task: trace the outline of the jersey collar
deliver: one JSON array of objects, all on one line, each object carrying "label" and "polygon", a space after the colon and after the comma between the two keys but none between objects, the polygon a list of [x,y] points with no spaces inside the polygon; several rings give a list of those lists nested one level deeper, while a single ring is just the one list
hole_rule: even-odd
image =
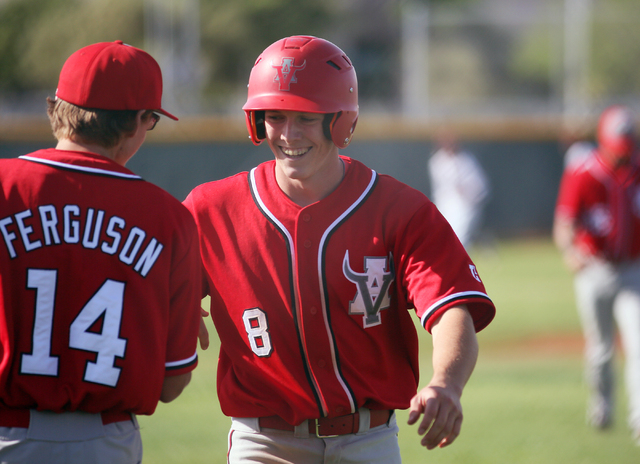
[{"label": "jersey collar", "polygon": [[47,149],[37,151],[28,155],[23,155],[18,158],[47,165],[58,168],[99,175],[105,175],[122,178],[133,179],[142,179],[131,171],[106,157],[94,153],[51,149]]}]

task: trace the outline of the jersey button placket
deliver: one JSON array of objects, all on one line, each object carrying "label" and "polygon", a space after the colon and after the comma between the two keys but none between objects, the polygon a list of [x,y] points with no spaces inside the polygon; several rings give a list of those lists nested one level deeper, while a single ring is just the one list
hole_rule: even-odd
[{"label": "jersey button placket", "polygon": [[[341,402],[344,394],[340,381],[334,372],[333,366],[331,338],[323,324],[319,328],[319,323],[323,322],[325,316],[320,294],[323,290],[319,284],[319,266],[320,252],[319,248],[324,230],[321,224],[316,223],[312,219],[312,214],[307,211],[301,211],[296,221],[295,237],[298,275],[315,276],[297,282],[299,290],[299,302],[301,310],[301,330],[305,331],[304,340],[309,367],[316,382],[317,387],[325,401],[326,413],[330,414],[336,406],[336,402]],[[311,274],[311,268],[315,273]]]}]

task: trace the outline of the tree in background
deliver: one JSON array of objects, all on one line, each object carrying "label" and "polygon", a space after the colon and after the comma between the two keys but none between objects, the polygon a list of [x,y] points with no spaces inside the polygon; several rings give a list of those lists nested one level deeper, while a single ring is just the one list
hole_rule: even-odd
[{"label": "tree in background", "polygon": [[[150,27],[144,16],[150,7],[169,8],[168,16],[174,15],[183,0],[0,0],[0,92],[6,94],[22,93],[54,89],[62,62],[74,51],[90,43],[118,40],[153,52],[154,44],[145,43],[145,27]],[[325,0],[307,0],[303,2],[296,0],[195,0],[199,7],[200,49],[199,65],[204,73],[202,90],[205,98],[223,105],[228,97],[244,85],[255,57],[265,45],[281,37],[296,34],[323,35],[332,18],[331,3]],[[188,26],[180,23],[180,18],[170,17],[170,34],[175,29]],[[180,38],[177,32],[170,42],[178,42]]]},{"label": "tree in background", "polygon": [[[0,0],[0,106],[6,112],[7,100],[16,100],[16,109],[24,105],[20,99],[36,92],[41,102],[43,92],[53,93],[61,63],[75,50],[94,42],[120,40],[148,51],[160,62],[166,75],[167,99],[173,98],[180,112],[226,113],[238,108],[254,58],[266,45],[284,36],[301,34],[316,35],[340,44],[357,66],[361,104],[387,111],[398,110],[402,80],[401,9],[412,3],[429,4],[429,84],[433,106],[456,106],[466,113],[479,102],[495,102],[505,98],[550,107],[560,100],[563,92],[562,15],[564,0],[516,1],[492,0],[38,0]],[[637,0],[591,0],[593,7],[589,60],[588,93],[593,102],[640,93],[640,75],[637,71],[640,41],[632,39],[638,34],[639,9]],[[505,23],[501,15],[506,6],[518,10],[520,19],[526,19],[528,10],[548,8],[549,12],[538,22]],[[155,38],[148,32],[154,27],[149,11],[165,9],[165,29]],[[185,4],[196,5],[196,22],[181,21],[180,10]],[[183,48],[185,30],[198,39],[188,58]],[[190,98],[174,90],[180,85],[190,90]],[[193,73],[181,85],[180,78],[189,72]]]},{"label": "tree in background", "polygon": [[94,42],[120,40],[140,47],[143,35],[142,0],[6,0],[0,3],[0,92],[21,92],[55,88],[62,63],[77,49]]}]

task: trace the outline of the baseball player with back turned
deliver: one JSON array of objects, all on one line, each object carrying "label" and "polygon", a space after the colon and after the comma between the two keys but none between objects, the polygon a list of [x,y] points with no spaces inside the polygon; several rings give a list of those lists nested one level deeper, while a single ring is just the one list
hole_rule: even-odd
[{"label": "baseball player with back turned", "polygon": [[606,109],[600,117],[597,130],[597,147],[592,155],[574,169],[565,169],[560,186],[554,219],[554,239],[567,265],[574,273],[574,285],[576,300],[585,338],[586,377],[591,391],[587,415],[588,422],[599,430],[612,426],[614,407],[614,361],[616,322],[620,334],[625,356],[625,374],[629,403],[628,424],[636,441],[640,445],[640,156],[637,150],[635,115],[626,107],[616,105]]},{"label": "baseball player with back turned", "polygon": [[[249,171],[196,187],[185,200],[197,223],[213,319],[221,340],[217,385],[222,411],[232,418],[228,454],[229,463],[400,463],[395,410],[410,408],[409,423],[417,423],[423,445],[430,449],[451,444],[459,433],[463,416],[459,397],[477,361],[477,332],[494,318],[495,309],[470,258],[443,217],[425,195],[338,152],[349,144],[358,116],[357,76],[349,58],[335,45],[318,37],[296,36],[282,39],[269,46],[258,58],[250,74],[245,110],[250,137],[256,145],[266,140],[275,157]],[[433,378],[418,394],[418,340],[410,309],[415,308],[423,327],[433,334]]]},{"label": "baseball player with back turned", "polygon": [[153,414],[159,400],[168,403],[181,394],[197,364],[196,345],[200,322],[201,268],[197,231],[192,216],[175,198],[124,167],[160,119],[160,114],[177,119],[161,108],[162,78],[158,63],[146,52],[118,41],[87,46],[71,55],[62,68],[55,100],[48,99],[48,114],[58,146],[38,151],[14,159],[0,160],[0,462],[28,464],[134,464],[142,462],[142,444],[136,414]]}]

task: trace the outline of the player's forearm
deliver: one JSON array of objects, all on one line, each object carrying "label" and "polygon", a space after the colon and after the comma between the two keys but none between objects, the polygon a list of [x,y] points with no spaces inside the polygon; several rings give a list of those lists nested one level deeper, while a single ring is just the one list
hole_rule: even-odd
[{"label": "player's forearm", "polygon": [[573,221],[562,217],[556,216],[553,227],[553,239],[556,246],[561,253],[566,266],[573,272],[579,271],[587,264],[590,258],[588,253],[586,253],[574,244],[576,232],[575,231],[575,225]]},{"label": "player's forearm", "polygon": [[178,397],[189,383],[191,379],[191,372],[175,376],[165,377],[160,398],[160,401],[167,403],[171,402]]},{"label": "player's forearm", "polygon": [[573,222],[567,219],[557,216],[555,217],[553,227],[553,239],[556,246],[562,253],[572,247],[575,234]]},{"label": "player's forearm", "polygon": [[433,339],[433,365],[434,373],[429,385],[454,389],[460,396],[475,367],[478,355],[478,344],[472,318],[464,305],[446,311],[432,329]]}]

